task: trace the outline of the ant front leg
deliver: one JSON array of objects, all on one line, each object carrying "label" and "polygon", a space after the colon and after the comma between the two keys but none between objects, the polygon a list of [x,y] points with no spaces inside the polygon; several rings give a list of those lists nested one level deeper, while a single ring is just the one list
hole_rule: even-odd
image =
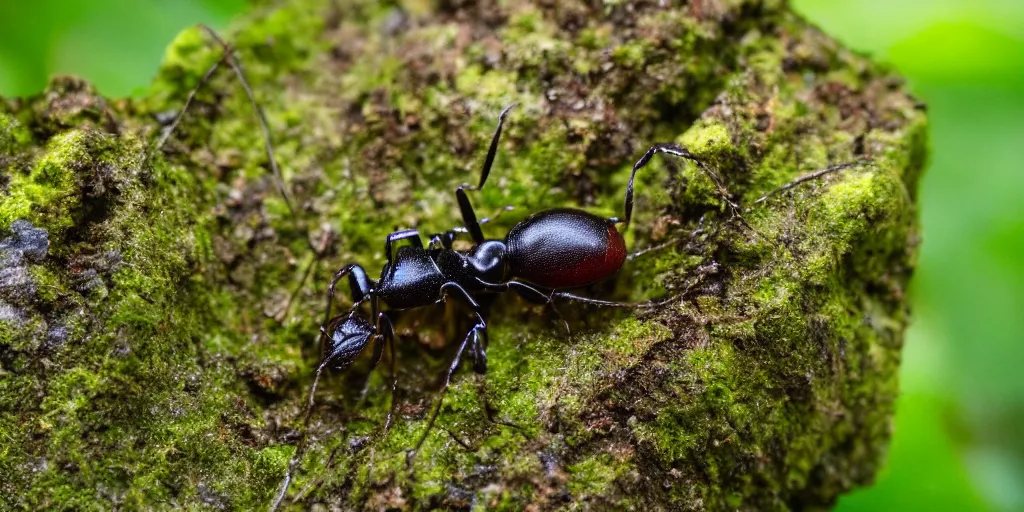
[{"label": "ant front leg", "polygon": [[455,283],[446,283],[442,288],[442,293],[447,289],[453,289],[459,296],[471,309],[478,320],[471,332],[475,333],[472,340],[471,350],[474,357],[474,372],[481,374],[486,373],[487,365],[487,359],[486,350],[489,340],[486,328],[486,324],[482,318],[483,307],[466,292],[464,288]]},{"label": "ant front leg", "polygon": [[333,277],[329,286],[329,290],[325,312],[324,320],[321,324],[321,331],[322,335],[326,332],[325,328],[328,324],[331,317],[337,282],[346,276],[349,276],[349,280],[353,302],[354,302],[352,309],[371,297],[376,283],[369,279],[364,269],[360,266],[356,264],[349,264],[338,270]]},{"label": "ant front leg", "polygon": [[386,342],[390,355],[391,402],[388,414],[385,423],[383,431],[386,435],[391,425],[397,403],[396,398],[398,378],[396,371],[396,362],[397,356],[394,339],[395,335],[393,325],[391,320],[383,311],[377,315],[377,329],[383,340],[382,345]]},{"label": "ant front leg", "polygon": [[411,463],[412,459],[422,446],[430,432],[439,414],[443,404],[443,400],[453,375],[461,362],[462,355],[471,343],[475,350],[481,351],[478,361],[485,360],[486,356],[482,351],[486,341],[486,323],[481,313],[481,307],[461,286],[453,282],[449,282],[442,286],[442,295],[448,290],[452,291],[467,303],[473,311],[476,318],[476,323],[466,335],[460,344],[450,364],[442,387],[438,394],[437,403],[430,416],[425,430],[413,449],[407,456],[407,463]]}]

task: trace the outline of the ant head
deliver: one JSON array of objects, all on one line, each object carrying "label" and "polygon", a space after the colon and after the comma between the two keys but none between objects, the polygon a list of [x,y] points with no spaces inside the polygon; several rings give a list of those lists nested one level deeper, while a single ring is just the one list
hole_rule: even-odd
[{"label": "ant head", "polygon": [[497,240],[488,240],[474,247],[469,257],[477,273],[477,277],[488,283],[502,283],[507,281],[508,270],[506,261],[507,249],[506,245],[503,241]]},{"label": "ant head", "polygon": [[341,371],[349,367],[367,345],[374,334],[374,329],[367,321],[351,312],[344,320],[331,322],[328,327],[322,334],[322,357],[327,366],[335,371]]}]

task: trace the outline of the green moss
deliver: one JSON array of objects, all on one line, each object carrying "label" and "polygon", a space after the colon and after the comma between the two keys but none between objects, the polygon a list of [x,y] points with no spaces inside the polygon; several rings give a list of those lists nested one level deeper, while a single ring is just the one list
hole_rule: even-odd
[{"label": "green moss", "polygon": [[642,68],[650,51],[649,44],[645,41],[637,41],[617,46],[612,54],[612,58],[617,65],[627,68],[638,69]]},{"label": "green moss", "polygon": [[583,495],[600,495],[607,494],[617,475],[615,470],[616,464],[607,453],[587,458],[578,463],[572,465],[567,468],[571,475],[568,485],[568,490],[577,498]]},{"label": "green moss", "polygon": [[[228,71],[218,71],[160,154],[144,155],[151,114],[178,108],[194,82],[219,58],[219,49],[195,29],[174,41],[150,97],[134,105],[104,102],[80,83],[57,81],[49,94],[69,101],[32,98],[0,118],[0,158],[15,163],[0,208],[0,230],[22,217],[50,232],[49,258],[25,264],[35,292],[12,298],[0,325],[3,365],[0,418],[0,471],[15,476],[0,487],[12,507],[75,509],[116,502],[127,508],[176,507],[264,508],[274,493],[302,432],[307,440],[289,491],[296,508],[556,508],[568,495],[579,508],[773,508],[829,505],[838,494],[871,480],[887,441],[902,334],[907,318],[902,292],[914,260],[914,189],[926,156],[926,120],[883,69],[840,48],[775,3],[725,2],[705,14],[611,1],[598,10],[515,4],[484,13],[447,5],[418,8],[397,32],[389,6],[355,0],[333,8],[318,0],[301,0],[258,13],[232,39],[267,118],[296,214],[277,195],[249,101]],[[603,309],[558,302],[558,315],[508,295],[487,312],[490,339],[487,375],[457,372],[434,429],[410,465],[405,454],[422,436],[455,341],[465,335],[465,311],[455,304],[403,314],[396,325],[399,390],[390,432],[380,430],[391,405],[389,355],[375,374],[368,355],[346,374],[323,376],[309,425],[301,418],[319,351],[316,338],[327,282],[335,269],[356,261],[373,274],[383,263],[383,236],[397,228],[441,232],[461,222],[452,190],[476,179],[498,111],[516,101],[488,186],[470,195],[480,217],[516,205],[483,229],[494,238],[542,207],[572,206],[619,217],[630,166],[653,141],[680,141],[703,160],[745,204],[803,172],[863,156],[873,163],[799,186],[733,218],[711,180],[698,167],[659,157],[638,177],[631,249],[678,241],[627,263],[618,282],[578,291],[582,295],[631,301],[682,294],[661,309]],[[860,110],[840,110],[833,91],[855,98]],[[854,118],[887,120],[869,131]],[[97,104],[116,105],[98,116]]]},{"label": "green moss", "polygon": [[16,148],[27,145],[31,142],[31,135],[27,129],[13,116],[7,113],[4,105],[0,104],[0,155],[13,153]]},{"label": "green moss", "polygon": [[0,228],[8,230],[12,221],[19,219],[29,219],[37,224],[41,219],[37,212],[50,209],[56,210],[46,219],[54,219],[45,226],[49,229],[60,229],[70,227],[74,223],[67,213],[74,206],[77,199],[73,194],[76,176],[70,167],[81,160],[93,158],[85,146],[86,135],[81,132],[72,132],[59,136],[51,141],[46,153],[37,163],[28,176],[13,174],[8,189],[8,193],[0,207]]}]

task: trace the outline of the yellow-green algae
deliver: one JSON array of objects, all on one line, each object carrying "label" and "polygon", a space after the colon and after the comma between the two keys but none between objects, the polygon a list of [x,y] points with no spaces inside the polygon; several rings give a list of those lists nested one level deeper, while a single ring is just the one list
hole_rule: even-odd
[{"label": "yellow-green algae", "polygon": [[[134,102],[105,100],[77,79],[58,79],[39,97],[0,102],[1,230],[22,218],[49,232],[48,257],[6,268],[32,285],[0,288],[0,491],[5,509],[263,508],[269,504],[300,436],[302,407],[318,354],[316,335],[328,275],[346,261],[380,268],[384,235],[397,227],[439,232],[459,222],[452,190],[475,179],[498,110],[516,101],[489,186],[472,198],[481,213],[517,206],[484,228],[497,237],[532,210],[569,204],[617,216],[630,165],[651,142],[677,140],[705,159],[744,205],[804,171],[865,157],[873,163],[806,184],[733,218],[707,177],[690,165],[657,161],[639,177],[637,212],[628,240],[636,247],[673,242],[628,264],[619,279],[581,292],[624,300],[686,292],[685,299],[651,312],[558,306],[574,333],[566,336],[559,316],[511,297],[500,299],[490,312],[489,373],[458,373],[436,426],[410,467],[404,455],[423,431],[438,379],[466,322],[455,305],[402,316],[399,326],[397,419],[386,437],[379,432],[390,403],[386,371],[368,372],[368,361],[322,381],[303,454],[285,504],[299,509],[319,504],[349,508],[588,508],[759,509],[830,505],[841,492],[871,482],[888,441],[902,336],[908,319],[904,294],[917,242],[915,189],[926,155],[926,116],[892,72],[844,49],[773,1],[734,0],[669,7],[637,2],[409,3],[407,12],[365,1],[298,0],[261,8],[231,35],[273,132],[279,160],[297,209],[292,216],[268,178],[263,142],[248,101],[227,69],[217,73],[161,153],[149,154],[159,131],[154,119],[180,107],[188,91],[220,55],[197,29],[175,40],[148,98]],[[315,250],[324,251],[309,280],[290,301]]]}]

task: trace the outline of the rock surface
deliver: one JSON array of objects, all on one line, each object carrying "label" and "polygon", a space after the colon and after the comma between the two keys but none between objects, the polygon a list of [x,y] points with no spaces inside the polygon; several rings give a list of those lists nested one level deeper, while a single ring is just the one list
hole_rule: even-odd
[{"label": "rock surface", "polygon": [[[372,274],[383,264],[383,237],[398,227],[439,233],[458,223],[454,187],[475,180],[499,110],[516,101],[491,181],[471,198],[480,213],[517,206],[484,229],[497,238],[530,212],[554,206],[580,206],[602,215],[619,216],[629,167],[652,142],[677,141],[718,171],[735,200],[750,208],[734,218],[708,178],[693,166],[660,158],[640,175],[630,247],[664,246],[628,262],[618,279],[579,293],[618,301],[680,295],[657,310],[627,311],[557,304],[573,333],[568,336],[557,313],[504,296],[490,309],[489,373],[458,372],[422,451],[407,465],[406,452],[422,434],[444,367],[468,325],[465,312],[452,304],[400,316],[396,416],[390,433],[380,434],[390,403],[387,363],[371,374],[369,360],[321,381],[304,451],[284,505],[320,509],[446,508],[771,509],[828,506],[843,492],[872,481],[888,444],[907,309],[905,294],[918,243],[915,189],[927,155],[925,111],[893,72],[845,49],[792,13],[783,1],[703,0],[672,8],[667,2],[409,2],[404,10],[359,0],[294,0],[256,9],[230,36],[268,118],[295,215],[270,181],[262,136],[242,89],[227,67],[216,72],[160,153],[151,151],[160,131],[221,51],[197,29],[176,39],[146,99],[107,100],[77,79],[56,79],[39,97],[0,101],[0,503],[12,509],[155,508],[262,509],[270,504],[302,433],[302,408],[319,354],[317,335],[328,277],[345,262],[361,262]],[[868,163],[812,181],[751,207],[757,197],[805,172],[860,159]]]}]

